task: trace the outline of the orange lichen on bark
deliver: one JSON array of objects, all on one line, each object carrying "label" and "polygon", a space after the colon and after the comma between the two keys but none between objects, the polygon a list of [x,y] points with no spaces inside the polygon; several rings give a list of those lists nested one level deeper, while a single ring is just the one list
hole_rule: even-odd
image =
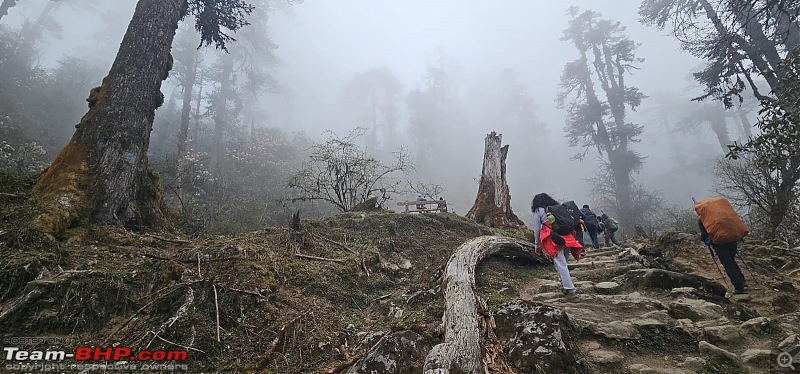
[{"label": "orange lichen on bark", "polygon": [[32,223],[37,230],[47,235],[54,236],[63,236],[67,228],[73,225],[86,216],[86,212],[90,210],[91,199],[87,196],[87,188],[90,178],[86,152],[74,137],[56,157],[50,166],[39,178],[35,186],[31,197],[38,211]]}]

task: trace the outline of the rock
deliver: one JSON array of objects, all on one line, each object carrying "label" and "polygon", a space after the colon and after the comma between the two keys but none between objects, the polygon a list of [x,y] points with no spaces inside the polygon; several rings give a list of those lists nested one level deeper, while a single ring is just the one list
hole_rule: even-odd
[{"label": "rock", "polygon": [[638,328],[653,328],[662,327],[666,325],[665,323],[660,321],[656,319],[646,318],[638,318],[629,321]]},{"label": "rock", "polygon": [[796,334],[791,334],[778,345],[778,349],[788,352],[793,352],[800,349],[800,337]]},{"label": "rock", "polygon": [[639,332],[635,325],[629,322],[619,321],[611,321],[613,322],[601,323],[597,323],[590,325],[588,329],[594,334],[611,339],[638,339],[640,336]]},{"label": "rock", "polygon": [[729,343],[737,340],[741,338],[740,330],[736,327],[731,325],[726,325],[724,326],[718,326],[708,327],[704,328],[704,334],[709,341],[713,343]]},{"label": "rock", "polygon": [[505,345],[505,355],[512,364],[522,372],[555,372],[572,373],[585,372],[585,368],[577,362],[576,341],[576,329],[562,310],[547,305],[537,305],[521,300],[514,300],[500,307],[495,315],[496,328],[495,332],[497,337]]},{"label": "rock", "polygon": [[704,367],[706,363],[706,359],[699,357],[688,357],[681,363],[677,364],[678,367],[693,371],[698,371]]},{"label": "rock", "polygon": [[561,283],[559,282],[547,282],[549,283],[544,283],[539,286],[537,290],[537,293],[541,294],[548,293],[560,293],[563,291],[563,287]]},{"label": "rock", "polygon": [[700,341],[698,346],[700,351],[708,354],[714,356],[721,358],[731,363],[738,365],[740,361],[739,357],[735,354],[714,345],[706,341]]},{"label": "rock", "polygon": [[758,317],[746,321],[741,324],[740,327],[743,331],[753,333],[761,333],[766,332],[769,326],[771,320],[766,317]]},{"label": "rock", "polygon": [[692,287],[696,289],[704,291],[712,295],[721,297],[725,295],[726,291],[725,286],[718,283],[696,275],[686,274],[660,269],[655,269],[649,268],[632,270],[614,279],[621,284],[627,284],[633,286],[669,290],[681,287]]},{"label": "rock", "polygon": [[671,324],[674,320],[667,311],[663,310],[655,310],[641,315],[641,319],[653,319],[658,321],[666,325]]},{"label": "rock", "polygon": [[695,323],[699,328],[703,329],[707,327],[713,327],[720,326],[729,325],[732,323],[731,322],[728,318],[724,317],[709,320],[697,321]]},{"label": "rock", "polygon": [[624,358],[622,355],[615,351],[605,350],[593,350],[588,352],[588,360],[594,363],[605,364],[610,364],[622,362]]},{"label": "rock", "polygon": [[595,284],[595,291],[599,294],[610,295],[619,293],[619,284],[615,282],[602,282]]},{"label": "rock", "polygon": [[671,296],[677,297],[681,297],[694,296],[697,294],[697,290],[693,287],[680,287],[676,288],[673,288],[670,293]]},{"label": "rock", "polygon": [[384,336],[389,333],[386,331],[377,331],[373,332],[365,333],[362,339],[356,347],[352,352],[354,354],[359,354],[365,352],[371,348]]},{"label": "rock", "polygon": [[675,328],[680,331],[688,335],[696,338],[701,335],[701,330],[696,326],[692,320],[688,319],[677,319]]},{"label": "rock", "polygon": [[796,312],[794,313],[785,314],[779,318],[780,328],[787,332],[800,334],[800,312]]},{"label": "rock", "polygon": [[646,365],[642,364],[633,364],[628,367],[628,369],[631,373],[644,374],[689,374],[693,372],[682,369],[670,368],[652,368]]},{"label": "rock", "polygon": [[763,349],[748,349],[740,355],[742,362],[763,367],[768,367],[774,362],[774,358],[778,355],[772,351]]},{"label": "rock", "polygon": [[681,299],[669,304],[669,308],[670,314],[675,318],[688,318],[694,321],[712,319],[717,318],[722,315],[724,311],[722,307],[716,304],[702,300],[692,299]]},{"label": "rock", "polygon": [[422,367],[425,356],[430,348],[427,344],[424,337],[410,330],[396,332],[386,336],[380,341],[375,349],[359,360],[347,370],[346,374],[367,374],[380,373],[384,374],[397,373],[422,372]]}]

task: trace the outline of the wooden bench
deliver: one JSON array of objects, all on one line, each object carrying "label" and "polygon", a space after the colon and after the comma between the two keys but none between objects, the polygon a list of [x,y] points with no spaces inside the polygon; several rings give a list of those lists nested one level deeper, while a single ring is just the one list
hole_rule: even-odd
[{"label": "wooden bench", "polygon": [[[400,206],[405,206],[405,210],[403,213],[417,212],[420,213],[438,211],[443,212],[447,212],[447,202],[444,200],[425,200],[423,201],[416,201],[398,202],[397,205]],[[418,205],[422,205],[426,207],[421,209],[415,207]],[[430,205],[434,205],[435,203],[436,207],[427,207]],[[414,206],[414,209],[410,209],[409,206]]]}]

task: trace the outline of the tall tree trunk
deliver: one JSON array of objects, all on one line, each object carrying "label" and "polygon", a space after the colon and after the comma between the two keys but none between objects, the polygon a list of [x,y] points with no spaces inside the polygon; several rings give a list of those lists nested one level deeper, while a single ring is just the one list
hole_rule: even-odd
[{"label": "tall tree trunk", "polygon": [[233,82],[231,77],[234,63],[233,59],[230,55],[226,54],[222,57],[222,69],[220,75],[220,87],[215,105],[214,124],[214,129],[211,148],[211,171],[215,176],[219,174],[219,170],[221,162],[224,157],[224,137],[230,121],[228,108],[227,107],[231,92]]},{"label": "tall tree trunk", "polygon": [[631,171],[633,169],[629,165],[629,154],[616,150],[608,153],[610,169],[614,183],[614,194],[619,211],[617,213],[621,228],[623,234],[633,232],[633,226],[638,216],[633,207]]},{"label": "tall tree trunk", "polygon": [[123,224],[134,227],[154,226],[161,222],[163,205],[158,176],[150,167],[147,155],[155,110],[164,103],[160,87],[172,66],[171,45],[185,6],[185,0],[139,0],[115,60],[101,87],[93,89],[88,100],[90,109],[80,122],[72,138],[37,182],[32,196],[40,205],[41,213],[35,220],[35,227],[46,233],[61,233],[70,226],[88,221],[101,224]]},{"label": "tall tree trunk", "polygon": [[17,0],[2,0],[2,3],[0,3],[0,20],[6,15],[8,14],[8,10],[12,7],[16,5]]},{"label": "tall tree trunk", "polygon": [[501,146],[502,136],[493,131],[485,139],[484,160],[478,193],[473,207],[468,212],[466,217],[491,227],[510,227],[517,228],[524,227],[524,223],[513,213],[510,203],[511,197],[506,179],[506,159],[509,145]]},{"label": "tall tree trunk", "polygon": [[194,54],[187,68],[187,75],[184,82],[182,82],[183,88],[182,107],[180,127],[178,134],[177,149],[177,158],[176,181],[175,192],[178,198],[176,204],[178,204],[177,209],[181,209],[181,204],[183,197],[184,170],[186,162],[185,158],[186,154],[191,109],[193,97],[192,96],[197,74],[197,61],[199,52],[195,50]]},{"label": "tall tree trunk", "polygon": [[723,152],[723,154],[727,154],[729,151],[728,145],[733,144],[731,143],[727,127],[727,123],[723,114],[719,115],[713,115],[709,120],[710,125],[712,130],[715,134]]},{"label": "tall tree trunk", "polygon": [[743,109],[739,106],[737,106],[736,109],[740,125],[741,125],[742,134],[745,139],[748,139],[753,136],[752,131],[752,125],[746,115]]}]

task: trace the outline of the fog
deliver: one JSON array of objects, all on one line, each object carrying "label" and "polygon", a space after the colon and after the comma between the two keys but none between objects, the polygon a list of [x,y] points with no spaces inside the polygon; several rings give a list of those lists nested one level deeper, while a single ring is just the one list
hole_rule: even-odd
[{"label": "fog", "polygon": [[[712,161],[723,154],[712,132],[702,127],[689,132],[674,132],[658,121],[657,108],[669,101],[674,115],[681,116],[680,104],[689,106],[699,90],[689,75],[702,62],[682,51],[673,37],[638,23],[638,0],[574,0],[570,2],[512,0],[497,2],[474,0],[409,1],[369,0],[310,0],[272,12],[268,28],[271,38],[279,47],[275,52],[279,62],[273,72],[282,89],[279,93],[262,93],[257,102],[265,116],[254,126],[282,128],[290,132],[301,131],[318,140],[325,129],[344,134],[358,125],[352,111],[342,105],[344,87],[358,72],[386,67],[401,81],[397,143],[407,146],[414,156],[418,146],[408,133],[410,117],[404,96],[412,90],[423,88],[428,66],[441,66],[447,71],[455,105],[462,110],[462,116],[436,130],[444,151],[424,175],[428,182],[442,184],[447,190],[441,195],[448,199],[456,212],[463,215],[473,202],[481,169],[484,136],[493,130],[504,135],[503,142],[510,145],[507,173],[515,212],[530,223],[529,203],[533,194],[544,191],[558,197],[592,204],[591,183],[585,179],[599,171],[596,152],[590,149],[582,162],[570,158],[584,149],[569,147],[563,131],[567,110],[557,108],[555,99],[564,65],[579,56],[573,44],[560,40],[570,18],[566,12],[569,4],[600,12],[604,18],[620,21],[627,29],[627,35],[640,45],[637,55],[644,60],[626,81],[649,96],[637,110],[628,114],[628,120],[645,126],[640,142],[631,146],[647,158],[634,179],[648,189],[660,191],[666,200],[688,208],[691,198],[712,195]],[[67,54],[92,62],[102,72],[108,71],[134,9],[135,1],[108,1],[68,0],[53,15],[62,30],[47,34],[39,45],[40,63],[47,68]],[[493,118],[486,105],[503,100],[496,87],[501,70],[514,69],[536,106],[536,119],[547,131],[508,126]],[[46,0],[24,0],[1,21],[12,28],[38,16]],[[168,97],[177,83],[169,79],[161,90]],[[689,160],[684,171],[675,162],[676,153]]]}]

